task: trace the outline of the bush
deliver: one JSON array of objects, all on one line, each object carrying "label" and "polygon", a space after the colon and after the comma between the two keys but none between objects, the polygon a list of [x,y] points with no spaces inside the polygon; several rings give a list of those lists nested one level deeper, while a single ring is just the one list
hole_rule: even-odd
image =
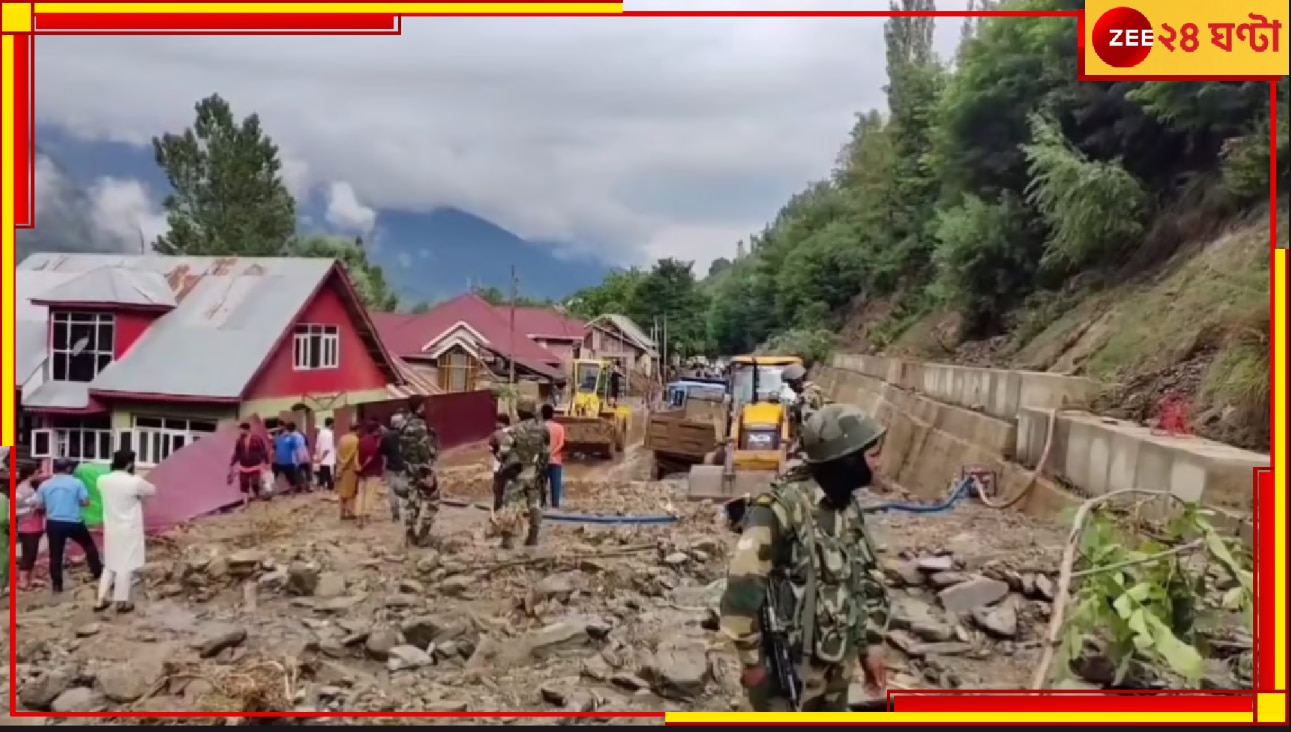
[{"label": "bush", "polygon": [[1118,161],[1091,161],[1068,142],[1055,123],[1037,115],[1030,119],[1033,143],[1024,147],[1032,180],[1025,189],[1028,201],[1035,206],[1052,232],[1041,264],[1073,269],[1102,262],[1117,249],[1137,246],[1144,236],[1149,208],[1148,196],[1141,183],[1123,168]]},{"label": "bush", "polygon": [[[1251,133],[1228,140],[1223,146],[1221,171],[1224,190],[1238,202],[1245,204],[1267,199],[1270,179],[1269,118],[1265,117]],[[1288,178],[1288,171],[1291,167],[1291,146],[1288,139],[1288,121],[1280,114],[1277,137],[1278,159],[1278,182],[1280,191],[1284,196]]]},{"label": "bush", "polygon": [[934,254],[937,276],[932,286],[933,296],[965,315],[969,333],[974,334],[1001,323],[1004,313],[1034,288],[1037,252],[1028,243],[1033,239],[1025,232],[1026,212],[1021,202],[1007,196],[998,204],[992,204],[970,195],[958,205],[940,212],[935,229],[937,244]]}]

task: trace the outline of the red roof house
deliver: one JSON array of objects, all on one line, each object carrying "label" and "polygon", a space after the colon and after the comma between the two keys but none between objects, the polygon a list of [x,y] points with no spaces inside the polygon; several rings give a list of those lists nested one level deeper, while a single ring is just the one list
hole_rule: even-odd
[{"label": "red roof house", "polygon": [[510,308],[495,307],[474,293],[466,293],[420,314],[373,314],[375,325],[386,348],[415,367],[436,369],[439,386],[446,391],[470,390],[478,378],[491,374],[499,375],[507,372],[512,361],[518,374],[552,382],[564,382],[564,361],[572,357],[583,336],[582,322],[550,309],[527,307],[515,309],[513,326]]},{"label": "red roof house", "polygon": [[407,370],[385,347],[342,266],[331,259],[37,253],[24,260],[16,270],[16,398],[24,418],[23,444],[33,457],[107,462],[116,448],[133,447],[143,465],[158,464],[178,449],[216,431],[217,422],[289,412],[322,413],[348,405],[384,400],[417,389]]}]

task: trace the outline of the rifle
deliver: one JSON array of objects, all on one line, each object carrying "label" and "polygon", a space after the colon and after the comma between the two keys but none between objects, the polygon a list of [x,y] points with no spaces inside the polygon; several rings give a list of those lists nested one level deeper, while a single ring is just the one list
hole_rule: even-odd
[{"label": "rifle", "polygon": [[775,604],[773,591],[768,591],[760,612],[759,619],[763,654],[774,682],[790,703],[793,711],[801,711],[803,682],[792,659],[791,649],[787,630],[781,620]]}]

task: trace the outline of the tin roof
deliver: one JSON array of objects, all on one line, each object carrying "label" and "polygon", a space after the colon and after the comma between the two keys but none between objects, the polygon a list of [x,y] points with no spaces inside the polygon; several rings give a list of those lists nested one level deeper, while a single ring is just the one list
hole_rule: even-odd
[{"label": "tin roof", "polygon": [[604,321],[608,321],[616,329],[626,337],[651,355],[657,355],[657,344],[631,319],[626,316],[618,314],[606,314],[597,317],[587,324],[589,328],[600,324]]},{"label": "tin roof", "polygon": [[[517,307],[515,310],[517,330],[531,337],[544,337],[551,339],[583,340],[586,332],[585,324],[580,320],[550,307]],[[495,310],[503,317],[508,317],[507,308],[495,306]]]},{"label": "tin roof", "polygon": [[48,303],[87,303],[174,308],[177,304],[175,294],[171,289],[166,277],[160,272],[134,270],[105,265],[74,277],[38,294],[37,300]]},{"label": "tin roof", "polygon": [[[123,286],[141,297],[164,299],[154,288],[164,282],[175,308],[159,317],[122,358],[107,366],[89,386],[89,391],[221,399],[239,398],[299,313],[334,271],[345,284],[348,280],[334,260],[321,258],[197,257],[150,255],[36,253],[18,265],[16,274],[17,320],[28,324],[17,329],[16,360],[29,376],[46,359],[46,309],[30,301],[54,294],[62,301],[101,302],[90,296],[104,294],[105,285]],[[357,322],[367,323],[367,314],[358,303],[351,287],[345,286]],[[374,332],[365,332],[371,347],[381,354],[395,380],[399,380]],[[79,281],[89,286],[83,296],[73,286]]]},{"label": "tin roof", "polygon": [[374,320],[383,341],[391,352],[402,357],[414,357],[420,355],[437,340],[450,333],[458,323],[465,323],[483,337],[489,350],[508,359],[514,357],[517,362],[541,363],[559,365],[562,361],[557,355],[537,344],[525,334],[517,307],[516,329],[513,335],[505,310],[496,308],[474,293],[466,293],[436,306],[427,312],[419,314],[374,314]]}]

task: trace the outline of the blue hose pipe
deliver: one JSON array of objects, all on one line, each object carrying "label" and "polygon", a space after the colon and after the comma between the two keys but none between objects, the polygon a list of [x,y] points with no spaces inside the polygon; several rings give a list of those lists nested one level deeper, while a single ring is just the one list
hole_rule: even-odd
[{"label": "blue hose pipe", "polygon": [[558,512],[548,512],[544,514],[544,521],[551,521],[561,523],[571,523],[609,525],[663,525],[677,523],[677,518],[669,515],[639,516],[587,515]]},{"label": "blue hose pipe", "polygon": [[932,514],[945,512],[949,510],[962,500],[970,496],[973,483],[973,477],[966,477],[956,487],[947,499],[938,504],[911,504],[892,502],[862,508],[863,513],[880,513],[892,511],[921,514]]}]

